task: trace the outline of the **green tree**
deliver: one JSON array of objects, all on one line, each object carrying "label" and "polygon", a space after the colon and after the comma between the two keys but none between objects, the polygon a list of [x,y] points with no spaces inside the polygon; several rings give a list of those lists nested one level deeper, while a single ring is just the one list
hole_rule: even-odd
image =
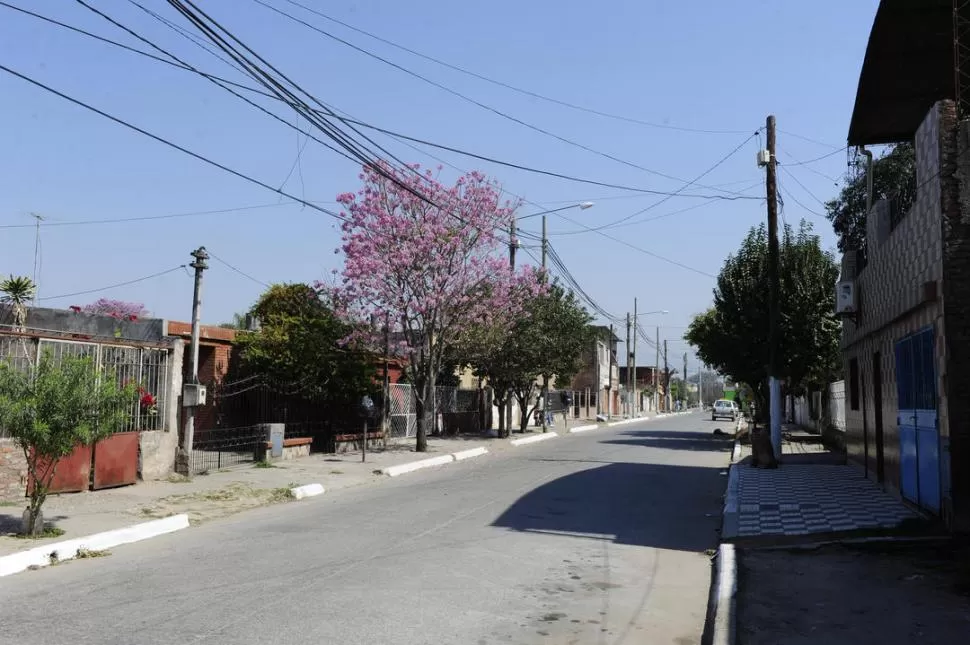
[{"label": "green tree", "polygon": [[238,334],[236,342],[240,352],[242,374],[262,376],[269,384],[291,388],[297,386],[303,395],[343,402],[355,401],[363,394],[372,392],[375,386],[376,360],[371,354],[344,345],[343,341],[352,334],[353,328],[336,314],[331,303],[325,301],[320,292],[306,283],[272,285],[249,311],[260,321],[260,330],[251,332],[247,331]]},{"label": "green tree", "polygon": [[[865,248],[866,226],[867,179],[864,172],[850,179],[840,192],[839,196],[825,204],[826,214],[839,238],[838,249],[842,252]],[[881,157],[873,161],[873,201],[895,197],[899,198],[901,209],[906,210],[916,199],[916,163],[914,145],[908,142],[897,144]]]},{"label": "green tree", "polygon": [[48,354],[44,354],[35,368],[20,370],[6,362],[0,362],[0,427],[13,437],[24,453],[29,477],[33,484],[29,491],[29,499],[24,533],[34,536],[43,530],[42,509],[60,460],[69,455],[79,445],[90,445],[123,428],[137,400],[137,390],[134,384],[120,386],[114,375],[101,372],[89,357],[65,357],[58,363]]},{"label": "green tree", "polygon": [[[524,431],[538,406],[538,401],[529,409],[541,383],[553,385],[569,381],[582,367],[583,352],[588,349],[592,339],[591,317],[572,292],[554,282],[540,295],[530,298],[524,305],[523,315],[517,318],[510,333],[491,329],[470,329],[461,341],[457,354],[459,363],[471,366],[477,375],[487,378],[494,391],[496,403],[501,411],[507,403],[509,393],[516,398],[523,412],[520,416],[520,429]],[[499,420],[500,434],[506,431],[504,413]]]},{"label": "green tree", "polygon": [[[701,359],[732,379],[750,385],[759,413],[767,410],[768,316],[767,234],[764,225],[751,230],[736,253],[728,257],[718,277],[712,308],[694,318],[684,338],[696,348]],[[839,346],[840,325],[834,314],[833,288],[840,271],[832,254],[822,250],[819,238],[812,233],[811,226],[803,221],[797,232],[785,225],[780,246],[779,267],[781,274],[781,343],[782,375],[796,390],[825,383],[836,377],[841,360]]]}]

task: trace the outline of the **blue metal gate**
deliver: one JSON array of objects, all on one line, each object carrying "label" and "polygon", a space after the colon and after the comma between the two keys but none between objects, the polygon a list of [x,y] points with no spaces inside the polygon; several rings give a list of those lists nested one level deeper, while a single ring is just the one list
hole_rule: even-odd
[{"label": "blue metal gate", "polygon": [[902,496],[929,511],[939,512],[941,492],[940,487],[940,454],[938,426],[934,342],[934,329],[930,327],[896,342],[895,354],[898,407],[897,423],[899,430],[900,452],[900,485]]}]

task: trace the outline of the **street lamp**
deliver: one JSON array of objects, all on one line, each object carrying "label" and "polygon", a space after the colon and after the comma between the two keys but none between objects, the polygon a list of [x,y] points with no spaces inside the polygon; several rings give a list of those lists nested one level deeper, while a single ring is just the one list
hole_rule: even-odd
[{"label": "street lamp", "polygon": [[[548,240],[547,235],[547,215],[558,212],[575,208],[585,210],[594,206],[594,202],[585,201],[554,209],[528,214],[518,219],[527,219],[538,216],[542,216],[542,246],[541,265],[544,272],[547,265]],[[518,244],[516,237],[516,231],[517,217],[513,214],[510,225],[510,238],[509,251],[510,267],[514,272],[515,264],[515,254]],[[548,404],[548,379],[544,377],[542,386],[543,408],[542,423],[543,431],[547,430]],[[508,419],[511,420],[511,406],[509,406]]]}]

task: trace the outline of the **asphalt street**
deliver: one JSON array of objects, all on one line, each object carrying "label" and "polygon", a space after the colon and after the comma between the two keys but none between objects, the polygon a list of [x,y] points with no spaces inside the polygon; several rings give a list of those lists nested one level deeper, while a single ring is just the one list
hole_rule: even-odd
[{"label": "asphalt street", "polygon": [[608,644],[693,645],[701,641],[710,581],[710,558],[704,551],[716,546],[730,442],[713,436],[714,428],[729,431],[728,425],[696,413],[565,437],[337,493],[257,510],[115,550],[108,557],[73,562],[0,579],[0,643],[25,645],[61,643],[111,645],[211,644],[378,645]]}]

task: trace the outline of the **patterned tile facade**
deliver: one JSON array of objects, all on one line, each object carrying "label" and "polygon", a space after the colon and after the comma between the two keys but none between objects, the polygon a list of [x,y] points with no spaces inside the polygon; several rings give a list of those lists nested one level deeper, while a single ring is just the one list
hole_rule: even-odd
[{"label": "patterned tile facade", "polygon": [[852,467],[839,465],[788,465],[773,470],[752,468],[738,465],[738,513],[737,537],[770,536],[789,536],[895,527],[904,520],[916,517],[914,513]]},{"label": "patterned tile facade", "polygon": [[[943,326],[943,297],[926,298],[926,285],[932,282],[940,295],[943,275],[942,213],[945,182],[941,181],[941,169],[951,153],[944,144],[955,125],[953,103],[942,100],[929,111],[915,136],[918,192],[916,202],[895,228],[890,230],[888,201],[875,204],[867,222],[868,264],[857,272],[850,253],[843,260],[843,279],[854,279],[860,313],[855,321],[847,320],[843,327],[843,348],[847,389],[846,420],[846,447],[850,459],[865,466],[870,477],[874,477],[877,469],[875,427],[874,354],[881,356],[881,407],[883,430],[885,482],[889,490],[898,491],[900,483],[900,464],[894,348],[897,341],[924,328],[933,327],[936,339],[936,370],[940,435],[945,439],[949,434],[945,384],[947,344]],[[854,358],[858,365],[858,383],[851,381],[850,363]],[[852,397],[852,387],[859,389]]]}]

